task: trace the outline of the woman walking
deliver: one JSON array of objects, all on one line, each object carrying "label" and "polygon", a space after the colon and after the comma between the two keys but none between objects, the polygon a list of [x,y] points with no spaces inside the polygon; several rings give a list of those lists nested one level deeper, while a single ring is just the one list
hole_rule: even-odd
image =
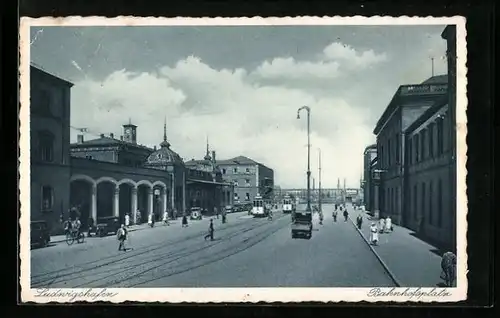
[{"label": "woman walking", "polygon": [[373,222],[370,227],[370,243],[373,245],[377,245],[378,243],[378,229],[376,223]]},{"label": "woman walking", "polygon": [[121,250],[126,251],[125,242],[127,240],[128,236],[128,231],[125,226],[123,223],[117,233],[117,238],[119,242],[119,245],[118,250],[121,251]]}]

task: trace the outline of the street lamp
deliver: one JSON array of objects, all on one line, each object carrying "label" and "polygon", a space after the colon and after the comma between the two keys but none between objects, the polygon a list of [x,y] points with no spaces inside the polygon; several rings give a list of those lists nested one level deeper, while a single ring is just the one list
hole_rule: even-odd
[{"label": "street lamp", "polygon": [[305,109],[307,112],[307,137],[308,141],[307,146],[307,156],[308,154],[307,161],[307,203],[306,212],[311,212],[311,208],[310,189],[310,177],[311,173],[310,168],[310,108],[307,106],[301,106],[297,111],[297,119],[300,119],[300,111]]},{"label": "street lamp", "polygon": [[321,214],[322,210],[322,203],[321,180],[321,150],[322,149],[318,148],[319,154],[319,185],[318,192],[319,196],[318,201],[319,211]]}]

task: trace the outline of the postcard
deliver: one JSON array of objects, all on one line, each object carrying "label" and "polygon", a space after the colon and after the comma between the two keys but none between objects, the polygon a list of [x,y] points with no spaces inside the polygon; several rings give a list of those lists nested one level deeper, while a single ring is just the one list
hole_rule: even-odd
[{"label": "postcard", "polygon": [[466,168],[467,104],[466,33],[464,17],[352,17],[225,18],[79,17],[21,18],[20,31],[20,239],[20,279],[22,301],[39,303],[104,302],[226,303],[289,302],[454,302],[467,299],[467,223]]}]

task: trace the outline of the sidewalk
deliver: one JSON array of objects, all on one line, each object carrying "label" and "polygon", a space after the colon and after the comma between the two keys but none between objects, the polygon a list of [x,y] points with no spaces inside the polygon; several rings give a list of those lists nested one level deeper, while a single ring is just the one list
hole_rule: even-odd
[{"label": "sidewalk", "polygon": [[[442,281],[440,278],[441,270],[441,256],[439,250],[435,247],[417,238],[411,233],[415,233],[409,229],[393,224],[393,233],[379,234],[379,244],[376,246],[371,246],[373,251],[383,262],[393,277],[401,287],[438,287]],[[378,222],[378,220],[360,210],[350,212],[352,221],[355,226],[355,219],[360,213],[363,217],[363,223],[361,231],[357,230],[365,239],[368,245],[370,232],[369,228],[372,222]]]}]

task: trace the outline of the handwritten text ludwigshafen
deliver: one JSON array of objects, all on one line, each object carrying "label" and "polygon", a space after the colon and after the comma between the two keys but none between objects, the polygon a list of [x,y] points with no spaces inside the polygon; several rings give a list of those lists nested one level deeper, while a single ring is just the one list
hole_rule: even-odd
[{"label": "handwritten text ludwigshafen", "polygon": [[37,289],[36,292],[35,297],[52,298],[66,298],[72,301],[76,299],[83,300],[88,299],[95,300],[99,298],[108,298],[116,296],[118,293],[109,291],[105,288],[101,289],[94,289],[91,288],[77,291],[73,290],[53,289]]}]

